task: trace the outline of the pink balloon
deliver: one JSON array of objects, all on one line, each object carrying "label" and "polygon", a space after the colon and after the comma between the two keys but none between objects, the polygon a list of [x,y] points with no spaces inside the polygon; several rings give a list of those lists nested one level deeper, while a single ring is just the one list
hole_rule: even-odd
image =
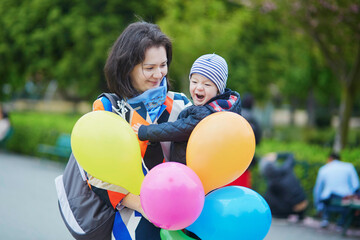
[{"label": "pink balloon", "polygon": [[169,230],[177,230],[186,228],[194,222],[199,216],[204,206],[205,194],[201,181],[194,171],[185,165],[175,162],[167,162],[158,165],[149,171],[145,177],[141,187],[140,196],[142,208],[150,221],[155,225],[161,228]]}]

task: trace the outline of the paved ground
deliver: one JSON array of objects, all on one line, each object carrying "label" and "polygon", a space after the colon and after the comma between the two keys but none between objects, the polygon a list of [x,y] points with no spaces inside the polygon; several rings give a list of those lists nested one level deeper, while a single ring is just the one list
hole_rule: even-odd
[{"label": "paved ground", "polygon": [[301,223],[290,223],[289,221],[280,219],[273,219],[273,221],[269,232],[265,239],[266,240],[323,240],[360,239],[360,229],[348,229],[346,237],[342,236],[340,232],[336,231],[335,225],[330,225],[329,229],[321,229],[319,225],[320,222],[311,218],[307,218]]},{"label": "paved ground", "polygon": [[0,238],[6,240],[63,240],[72,239],[70,234],[63,223],[57,208],[57,200],[56,191],[54,185],[54,178],[62,173],[64,166],[49,161],[0,152],[0,197],[1,201],[0,206]]},{"label": "paved ground", "polygon": [[[54,182],[54,178],[63,172],[64,166],[53,162],[25,156],[0,152],[0,239],[9,240],[69,240],[73,239],[63,223],[58,211],[57,200]],[[360,229],[349,231],[350,235],[355,237],[343,237],[333,229],[327,230],[321,230],[318,226],[318,222],[311,219],[307,219],[302,223],[294,224],[285,220],[273,219],[270,231],[264,240],[323,240],[346,239],[360,239]]]}]

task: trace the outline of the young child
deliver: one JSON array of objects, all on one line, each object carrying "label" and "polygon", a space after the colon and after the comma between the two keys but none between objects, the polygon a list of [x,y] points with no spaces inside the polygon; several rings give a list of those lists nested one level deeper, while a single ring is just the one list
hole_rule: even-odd
[{"label": "young child", "polygon": [[193,129],[204,118],[213,113],[223,111],[229,111],[240,114],[241,110],[241,102],[239,93],[226,88],[225,89],[228,75],[228,67],[224,58],[216,54],[207,54],[198,58],[193,64],[189,75],[190,83],[189,89],[194,105],[186,108],[180,113],[178,119],[174,122],[168,122],[159,124],[141,125],[134,126],[135,133],[138,129],[138,136],[141,141],[149,140],[150,142],[171,141],[170,157],[169,161],[178,162],[186,164],[186,152],[187,142]]}]

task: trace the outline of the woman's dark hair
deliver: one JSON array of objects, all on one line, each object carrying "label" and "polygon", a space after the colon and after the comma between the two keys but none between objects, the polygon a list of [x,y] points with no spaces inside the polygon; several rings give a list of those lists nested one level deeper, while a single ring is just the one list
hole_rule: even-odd
[{"label": "woman's dark hair", "polygon": [[341,160],[341,158],[339,154],[334,152],[333,152],[329,154],[329,158],[331,158],[335,160],[336,159],[337,160]]},{"label": "woman's dark hair", "polygon": [[[130,73],[136,65],[144,61],[146,50],[152,47],[158,47],[163,46],[166,51],[168,69],[172,59],[172,46],[171,41],[161,30],[156,24],[149,23],[142,21],[130,24],[120,35],[113,45],[107,59],[104,69],[104,71],[108,87],[110,91],[115,93],[119,96],[125,98],[130,98],[137,95],[138,93],[132,85],[130,77]],[[167,82],[168,86],[169,82]]]}]

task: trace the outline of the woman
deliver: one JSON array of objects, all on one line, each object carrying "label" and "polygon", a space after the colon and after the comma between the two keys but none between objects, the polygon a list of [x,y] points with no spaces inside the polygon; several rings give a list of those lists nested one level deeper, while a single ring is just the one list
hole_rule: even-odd
[{"label": "woman", "polygon": [[[184,94],[168,92],[169,83],[167,77],[168,69],[172,59],[172,45],[170,39],[161,31],[157,25],[145,22],[137,22],[129,25],[114,43],[107,59],[104,70],[109,90],[116,101],[112,101],[102,94],[93,104],[93,111],[102,110],[113,111],[128,121],[132,126],[138,123],[144,124],[159,123],[176,120],[181,110],[191,104]],[[140,201],[140,197],[130,193],[122,187],[106,183],[88,175],[93,190],[109,205],[119,210],[116,216],[113,229],[113,233],[116,239],[160,239],[160,229],[156,227],[146,219]],[[169,147],[168,143],[151,143],[143,140],[140,144],[143,161],[143,171],[145,175],[150,169],[168,159]]]}]

